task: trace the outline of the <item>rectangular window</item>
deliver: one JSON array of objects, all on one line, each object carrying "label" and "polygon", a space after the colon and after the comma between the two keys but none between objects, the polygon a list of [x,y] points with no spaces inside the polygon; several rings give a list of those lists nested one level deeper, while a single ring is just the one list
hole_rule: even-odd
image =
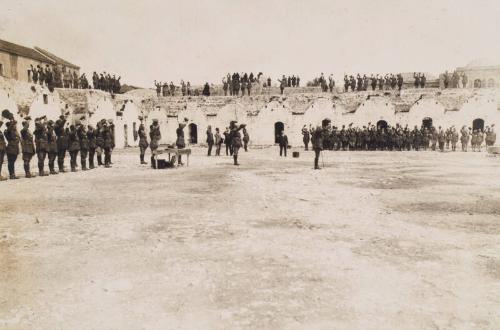
[{"label": "rectangular window", "polygon": [[48,104],[48,95],[47,94],[43,94],[43,100],[44,104]]}]

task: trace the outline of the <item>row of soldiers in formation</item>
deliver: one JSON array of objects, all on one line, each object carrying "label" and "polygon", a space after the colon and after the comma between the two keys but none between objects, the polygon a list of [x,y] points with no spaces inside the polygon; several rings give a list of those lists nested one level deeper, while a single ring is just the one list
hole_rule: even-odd
[{"label": "row of soldiers in formation", "polygon": [[444,88],[463,88],[467,87],[468,82],[468,78],[466,74],[464,73],[459,73],[455,71],[451,74],[447,71],[442,75],[443,85],[444,83]]},{"label": "row of soldiers in formation", "polygon": [[250,74],[244,73],[238,73],[236,72],[232,74],[228,73],[227,76],[222,79],[222,85],[225,97],[229,94],[231,96],[238,96],[241,89],[241,96],[245,96],[245,90],[249,96],[251,93],[252,85],[259,81],[262,75],[262,71],[255,77],[252,71]]},{"label": "row of soldiers in formation", "polygon": [[[171,80],[170,85],[166,82],[162,83],[155,80],[154,84],[156,88],[157,97],[163,96],[164,97],[170,96],[174,96],[176,91],[180,88],[176,87]],[[189,80],[186,84],[182,79],[180,89],[182,96],[199,96],[201,92],[197,89],[192,89]],[[207,81],[205,84],[201,93],[201,95],[206,96],[210,96],[210,87]]]},{"label": "row of soldiers in formation", "polygon": [[34,83],[42,86],[46,86],[52,92],[56,88],[78,88],[85,89],[89,88],[88,81],[84,73],[80,77],[75,71],[71,71],[64,67],[54,66],[52,69],[48,64],[44,69],[41,65],[37,65],[35,69],[32,64],[31,67],[28,71],[28,79]]},{"label": "row of soldiers in formation", "polygon": [[[487,127],[484,132],[478,129],[473,130],[464,126],[459,133],[454,126],[447,129],[431,127],[423,127],[419,128],[415,126],[412,131],[408,126],[403,127],[397,123],[395,127],[388,126],[386,127],[378,127],[370,123],[362,128],[350,125],[346,128],[344,124],[341,129],[330,126],[326,126],[322,128],[322,137],[323,149],[328,150],[395,150],[399,151],[406,150],[438,150],[442,151],[451,147],[452,151],[456,150],[457,142],[461,142],[462,150],[466,151],[470,142],[473,151],[480,151],[484,141],[487,147],[495,144],[496,140],[496,134],[493,127]],[[305,149],[308,150],[308,146],[311,139],[313,128],[304,126],[302,132]]]},{"label": "row of soldiers in formation", "polygon": [[117,79],[115,75],[111,75],[105,72],[98,74],[94,71],[92,77],[93,85],[94,89],[98,89],[104,91],[114,94],[120,93],[121,87],[121,81],[120,83],[121,75]]},{"label": "row of soldiers in formation", "polygon": [[[69,125],[66,116],[62,116],[54,122],[43,117],[35,119],[35,128],[32,134],[30,128],[31,118],[27,117],[23,120],[21,132],[17,131],[17,122],[8,110],[4,110],[2,114],[8,120],[4,134],[0,130],[0,180],[5,180],[1,175],[3,162],[6,154],[8,163],[8,170],[10,179],[18,179],[15,172],[15,163],[19,154],[22,153],[23,164],[26,178],[36,177],[30,170],[30,162],[36,153],[38,160],[38,175],[43,176],[59,174],[55,168],[56,157],[59,173],[65,173],[64,162],[67,150],[70,156],[70,165],[72,173],[77,171],[77,157],[80,152],[80,162],[82,171],[95,168],[94,161],[96,153],[99,166],[111,167],[111,154],[114,147],[114,126],[112,121],[101,120],[95,129],[90,125],[86,126],[81,123],[74,125]],[[44,171],[46,157],[48,160],[49,173]],[[104,163],[101,157],[104,152]],[[0,127],[4,124],[0,119]]]},{"label": "row of soldiers in formation", "polygon": [[[377,89],[381,90],[396,89],[401,90],[404,82],[403,76],[400,74],[395,75],[391,73],[384,76],[378,74],[374,76],[373,74],[368,78],[366,74],[362,76],[359,74],[355,77],[352,75],[344,75],[344,91],[347,92],[351,89],[351,91],[367,91],[370,85],[373,91]],[[420,78],[423,83],[422,88],[425,87],[425,75],[422,74],[421,78]]]}]

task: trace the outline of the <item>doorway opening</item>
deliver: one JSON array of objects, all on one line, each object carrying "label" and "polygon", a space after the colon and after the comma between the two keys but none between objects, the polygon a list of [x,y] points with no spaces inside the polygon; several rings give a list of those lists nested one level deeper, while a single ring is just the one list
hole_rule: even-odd
[{"label": "doorway opening", "polygon": [[278,138],[281,132],[284,131],[284,124],[281,122],[276,122],[274,125],[274,131],[275,143],[279,143],[279,138]]},{"label": "doorway opening", "polygon": [[422,127],[423,127],[429,130],[433,125],[433,121],[432,118],[428,117],[427,117],[422,120]]},{"label": "doorway opening", "polygon": [[388,123],[384,120],[379,120],[377,123],[377,129],[381,130],[383,129],[387,129]]},{"label": "doorway opening", "polygon": [[484,130],[484,120],[479,118],[474,120],[473,121],[473,125],[472,123],[473,129],[474,130]]},{"label": "doorway opening", "polygon": [[474,88],[481,88],[482,86],[481,81],[480,79],[476,79],[475,81],[474,79]]},{"label": "doorway opening", "polygon": [[124,124],[124,147],[128,147],[129,146],[128,141],[128,129],[127,124]]},{"label": "doorway opening", "polygon": [[198,143],[197,138],[197,125],[193,123],[192,123],[188,125],[189,135],[189,143],[192,144],[196,144]]}]

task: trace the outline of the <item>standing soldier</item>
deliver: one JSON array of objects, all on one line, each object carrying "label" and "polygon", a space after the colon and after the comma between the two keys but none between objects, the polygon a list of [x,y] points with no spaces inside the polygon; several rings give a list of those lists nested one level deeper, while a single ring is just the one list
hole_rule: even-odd
[{"label": "standing soldier", "polygon": [[70,162],[71,172],[76,172],[77,160],[78,153],[80,150],[80,144],[77,131],[75,126],[71,125],[69,130],[68,139],[68,149],[70,156]]},{"label": "standing soldier", "polygon": [[215,138],[216,152],[216,156],[220,156],[220,152],[222,141],[222,140],[219,129],[220,128],[216,128]]},{"label": "standing soldier", "polygon": [[97,127],[95,137],[96,135],[96,143],[97,147],[96,150],[98,166],[100,166],[104,165],[102,159],[102,154],[104,150],[104,137],[103,135],[104,131],[103,127],[105,120],[101,120],[101,121],[97,123]]},{"label": "standing soldier", "polygon": [[38,164],[39,176],[45,176],[49,175],[44,172],[44,164],[45,160],[48,150],[48,139],[47,130],[44,122],[41,121],[45,118],[37,118],[35,121],[35,127],[34,134],[35,138],[36,150],[38,160]]},{"label": "standing soldier", "polygon": [[493,127],[494,127],[494,123],[491,127],[486,129],[486,139],[485,137],[486,146],[494,146],[494,145],[496,141],[496,132],[495,134]]},{"label": "standing soldier", "polygon": [[[183,130],[186,125],[185,123],[179,123],[179,127],[176,130],[177,139],[176,140],[176,145],[178,149],[184,149],[185,147],[184,131]],[[183,165],[181,156],[179,153],[178,158],[178,163],[179,165]]]},{"label": "standing soldier", "polygon": [[88,125],[87,134],[87,138],[89,146],[89,169],[94,169],[95,167],[94,162],[95,154],[97,147],[96,136],[96,132],[94,128],[90,125]]},{"label": "standing soldier", "polygon": [[308,129],[307,130],[306,125],[304,125],[302,129],[303,141],[305,147],[305,151],[308,151],[308,146],[310,139],[310,133]]},{"label": "standing soldier", "polygon": [[452,151],[456,151],[456,146],[459,139],[459,137],[458,133],[455,128],[456,127],[452,127],[451,130],[451,141]]},{"label": "standing soldier", "polygon": [[239,165],[238,160],[238,152],[242,145],[241,136],[241,135],[239,131],[240,129],[245,128],[245,125],[243,124],[238,127],[236,125],[236,121],[231,121],[230,124],[231,134],[230,132],[231,140],[232,150],[234,162],[234,165],[238,166]]},{"label": "standing soldier", "polygon": [[110,165],[113,164],[111,159],[112,155],[112,153],[116,145],[115,144],[115,126],[112,119],[109,119],[108,121],[108,125],[111,141],[111,146],[109,152],[109,163]]},{"label": "standing soldier", "polygon": [[446,135],[444,131],[440,125],[438,135],[438,140],[439,148],[441,152],[444,152],[444,148],[446,140]]},{"label": "standing soldier", "polygon": [[286,77],[283,75],[281,80],[277,80],[280,82],[280,92],[282,96],[284,92],[284,90],[287,84],[286,81]]},{"label": "standing soldier", "polygon": [[57,137],[58,162],[59,173],[65,173],[64,166],[64,160],[67,148],[68,148],[68,141],[66,125],[66,116],[61,115],[55,124],[54,129],[55,133]]},{"label": "standing soldier", "polygon": [[316,129],[313,130],[311,134],[311,140],[313,149],[315,153],[314,165],[314,169],[320,169],[319,164],[319,156],[323,149],[323,130],[324,129],[317,125]]},{"label": "standing soldier", "polygon": [[243,134],[243,144],[245,152],[249,151],[248,150],[249,136],[249,135],[245,126],[242,130]]},{"label": "standing soldier", "polygon": [[[81,123],[78,127],[78,132],[77,130],[79,140],[80,142],[80,151],[81,167],[83,171],[87,171],[87,158],[89,151],[89,142],[87,132],[85,127],[86,126]],[[83,120],[84,118],[80,119]]]},{"label": "standing soldier", "polygon": [[10,120],[6,125],[5,136],[6,141],[7,139],[7,145],[5,151],[7,155],[8,167],[9,175],[10,179],[19,179],[15,174],[15,162],[18,156],[19,152],[19,147],[20,137],[16,125],[17,123],[14,118],[12,113],[7,110],[2,111],[2,116]]},{"label": "standing soldier", "polygon": [[105,156],[104,163],[105,168],[110,168],[111,166],[111,153],[113,146],[113,137],[112,133],[111,128],[104,119],[103,126],[103,134],[104,148],[104,152]]},{"label": "standing soldier", "polygon": [[148,164],[144,160],[146,150],[149,146],[145,129],[145,128],[141,121],[138,132],[139,139],[140,157],[140,163],[143,164]]},{"label": "standing soldier", "polygon": [[466,127],[467,126],[463,126],[461,130],[461,142],[462,150],[463,152],[467,152],[467,150],[469,139],[469,132]]},{"label": "standing soldier", "polygon": [[32,175],[30,171],[30,162],[32,158],[35,153],[35,147],[33,141],[33,136],[29,130],[29,122],[31,119],[30,117],[26,117],[22,124],[23,128],[20,133],[21,133],[21,142],[23,158],[25,175],[26,178],[32,178],[36,175]]},{"label": "standing soldier", "polygon": [[55,171],[55,167],[54,164],[58,153],[57,144],[57,140],[56,135],[54,131],[54,122],[50,119],[47,124],[47,145],[48,159],[48,163],[51,176],[52,175],[59,174]]},{"label": "standing soldier", "polygon": [[284,134],[284,131],[281,131],[278,136],[278,140],[280,153],[280,157],[282,157],[284,152],[284,157],[287,157],[288,137]]},{"label": "standing soldier", "polygon": [[224,96],[227,96],[228,84],[228,83],[226,79],[227,78],[223,78],[222,83],[223,81],[223,86]]},{"label": "standing soldier", "polygon": [[[158,119],[153,119],[152,125],[150,125],[150,138],[151,160],[151,166],[154,170],[155,169],[157,168],[156,159],[157,154],[157,150],[159,146],[159,142],[161,139],[161,134]],[[147,140],[146,143],[147,145]]]},{"label": "standing soldier", "polygon": [[1,128],[3,124],[3,122],[0,118],[0,181],[2,181],[6,180],[3,176],[2,178],[1,172],[5,156],[6,148],[6,144],[3,133],[2,134]]},{"label": "standing soldier", "polygon": [[206,141],[208,145],[208,149],[207,156],[211,156],[212,149],[214,142],[214,136],[211,129],[211,126],[209,125],[206,132],[207,137]]}]

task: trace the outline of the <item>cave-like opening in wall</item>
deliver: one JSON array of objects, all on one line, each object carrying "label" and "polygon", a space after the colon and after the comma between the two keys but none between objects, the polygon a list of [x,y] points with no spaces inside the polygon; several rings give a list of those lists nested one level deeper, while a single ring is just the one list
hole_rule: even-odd
[{"label": "cave-like opening in wall", "polygon": [[274,125],[274,139],[275,143],[279,143],[279,136],[282,131],[284,131],[284,123],[282,122],[276,122]]},{"label": "cave-like opening in wall", "polygon": [[478,119],[474,119],[472,125],[473,130],[484,130],[484,120],[480,118],[476,118]]},{"label": "cave-like opening in wall", "polygon": [[475,81],[474,79],[474,88],[481,88],[482,86],[481,80],[480,79],[476,79]]},{"label": "cave-like opening in wall", "polygon": [[424,119],[423,117],[422,123],[422,127],[429,129],[433,126],[433,119],[429,117],[425,117]]},{"label": "cave-like opening in wall", "polygon": [[379,120],[376,125],[378,130],[383,129],[387,129],[388,124],[387,121],[383,120]]},{"label": "cave-like opening in wall", "polygon": [[189,143],[192,144],[197,144],[198,142],[198,138],[197,125],[194,123],[192,123],[188,125],[189,137]]}]

